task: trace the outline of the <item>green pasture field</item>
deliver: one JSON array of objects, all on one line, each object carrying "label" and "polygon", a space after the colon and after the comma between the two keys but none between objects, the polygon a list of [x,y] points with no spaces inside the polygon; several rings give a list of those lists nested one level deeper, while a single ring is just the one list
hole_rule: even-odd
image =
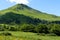
[{"label": "green pasture field", "polygon": [[[13,32],[10,31],[8,32],[12,34],[13,35],[9,36],[0,35],[0,40],[60,40],[60,36],[49,36],[37,35],[36,33],[24,32]],[[2,33],[1,31],[0,33]]]}]

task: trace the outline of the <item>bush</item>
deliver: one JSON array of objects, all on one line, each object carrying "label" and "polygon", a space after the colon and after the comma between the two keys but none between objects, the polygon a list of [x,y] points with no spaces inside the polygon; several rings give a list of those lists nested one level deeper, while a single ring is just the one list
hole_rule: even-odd
[{"label": "bush", "polygon": [[11,36],[12,36],[12,34],[8,32],[4,32],[0,34],[0,35]]},{"label": "bush", "polygon": [[43,33],[37,33],[37,35],[40,35],[45,36],[47,34]]},{"label": "bush", "polygon": [[38,25],[35,29],[36,32],[39,33],[48,33],[48,28],[45,24],[42,24]]},{"label": "bush", "polygon": [[57,36],[57,35],[53,33],[50,33],[45,35],[49,36]]},{"label": "bush", "polygon": [[30,25],[28,24],[24,24],[20,27],[21,31],[28,32],[34,32],[34,30],[35,26],[31,24]]},{"label": "bush", "polygon": [[56,24],[55,24],[52,29],[52,32],[57,35],[60,36],[60,25]]}]

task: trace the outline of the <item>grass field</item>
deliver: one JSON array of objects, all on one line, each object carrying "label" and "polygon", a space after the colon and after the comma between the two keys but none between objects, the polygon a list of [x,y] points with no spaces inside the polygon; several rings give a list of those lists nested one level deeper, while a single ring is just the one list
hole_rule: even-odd
[{"label": "grass field", "polygon": [[[13,35],[12,36],[8,36],[0,35],[0,40],[60,40],[60,36],[47,36],[37,35],[36,33],[24,32],[9,32]],[[1,32],[0,31],[0,33],[1,33]]]}]

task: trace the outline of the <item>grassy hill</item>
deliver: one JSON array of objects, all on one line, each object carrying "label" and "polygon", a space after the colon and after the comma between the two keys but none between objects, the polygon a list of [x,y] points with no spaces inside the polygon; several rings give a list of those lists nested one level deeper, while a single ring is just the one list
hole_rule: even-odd
[{"label": "grassy hill", "polygon": [[43,20],[54,21],[58,20],[59,22],[60,18],[60,17],[53,15],[42,12],[34,9],[26,5],[22,4],[17,4],[7,9],[3,10],[0,11],[0,15],[3,15],[7,13],[8,12],[13,12],[17,14],[22,14],[26,16],[28,16],[34,18],[38,18]]},{"label": "grassy hill", "polygon": [[60,34],[60,17],[58,16],[53,15],[42,12],[34,9],[26,5],[22,4],[17,4],[7,9],[3,10],[0,11],[0,40],[60,40],[60,36],[59,38]]}]

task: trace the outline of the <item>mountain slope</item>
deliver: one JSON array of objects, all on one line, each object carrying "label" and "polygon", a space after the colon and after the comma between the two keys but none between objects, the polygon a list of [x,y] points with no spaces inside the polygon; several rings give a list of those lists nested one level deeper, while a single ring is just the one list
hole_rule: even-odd
[{"label": "mountain slope", "polygon": [[[42,33],[46,34],[49,33],[49,34],[52,33],[60,36],[60,17],[53,15],[44,13],[29,7],[29,6],[22,4],[18,4],[16,5],[11,7],[7,9],[3,10],[0,11],[0,31],[20,31],[29,32]],[[48,21],[47,22],[47,20],[48,20]],[[39,34],[38,33],[38,35],[39,35]]]},{"label": "mountain slope", "polygon": [[4,15],[0,16],[0,23],[3,24],[12,24],[10,23],[15,24],[36,24],[34,25],[41,23],[47,23],[47,21],[39,20],[41,19],[31,18],[31,17],[20,14],[21,15],[11,12],[9,12]]},{"label": "mountain slope", "polygon": [[60,18],[60,17],[53,15],[45,13],[39,11],[29,7],[29,6],[22,4],[18,4],[16,5],[11,7],[7,9],[0,11],[0,15],[3,15],[8,12],[13,12],[17,14],[23,14],[23,15],[35,18],[38,18],[43,20],[54,21],[58,20],[59,22]]}]

